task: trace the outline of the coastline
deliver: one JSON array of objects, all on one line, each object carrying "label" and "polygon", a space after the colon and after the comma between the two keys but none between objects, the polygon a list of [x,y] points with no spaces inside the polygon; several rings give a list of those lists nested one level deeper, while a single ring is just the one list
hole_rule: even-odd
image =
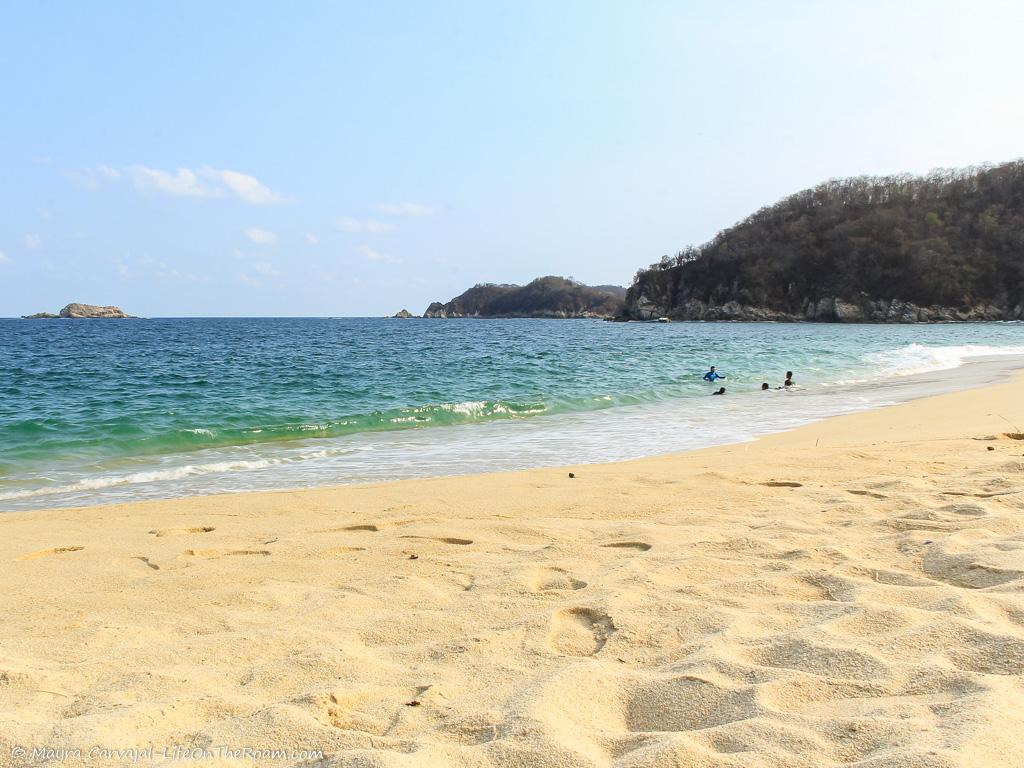
[{"label": "coastline", "polygon": [[[973,346],[910,347],[879,354],[872,364],[884,374],[845,370],[833,371],[832,382],[797,387],[794,391],[761,393],[754,381],[727,381],[731,395],[724,401],[706,398],[706,386],[685,385],[670,399],[611,403],[611,397],[594,398],[611,404],[587,410],[558,410],[524,418],[499,418],[477,421],[473,414],[491,408],[500,413],[515,404],[481,401],[457,402],[398,411],[393,420],[403,422],[418,419],[421,411],[431,411],[426,419],[455,418],[440,430],[428,427],[360,431],[310,439],[293,438],[213,447],[133,457],[125,455],[102,470],[79,474],[58,463],[25,478],[31,485],[0,487],[0,513],[130,503],[156,499],[181,499],[209,495],[335,488],[414,479],[448,477],[633,460],[749,441],[840,415],[871,410],[929,396],[1001,382],[1024,368],[1024,347],[993,348],[990,354]],[[214,437],[199,419],[200,428],[183,429],[191,441]]]},{"label": "coastline", "polygon": [[[0,515],[0,563],[9,618],[0,631],[0,765],[26,765],[12,757],[15,746],[138,748],[188,744],[323,749],[330,765],[752,765],[1005,765],[1023,759],[1024,695],[1024,494],[1020,493],[1024,441],[1005,436],[1024,431],[1024,374],[1011,381],[828,419],[746,442],[623,462],[317,489],[217,495]],[[64,765],[123,764],[71,758]]]}]

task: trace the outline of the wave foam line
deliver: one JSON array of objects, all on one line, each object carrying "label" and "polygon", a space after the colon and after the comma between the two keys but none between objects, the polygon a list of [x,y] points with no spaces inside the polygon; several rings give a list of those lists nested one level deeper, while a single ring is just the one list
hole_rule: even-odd
[{"label": "wave foam line", "polygon": [[175,480],[204,475],[262,469],[267,467],[300,462],[312,459],[324,459],[333,455],[373,450],[369,447],[360,446],[354,448],[332,449],[322,448],[292,456],[263,458],[254,460],[235,460],[185,465],[169,469],[143,471],[120,475],[110,475],[87,478],[70,484],[0,493],[0,501],[20,499],[104,489],[115,487]]},{"label": "wave foam line", "polygon": [[913,343],[908,345],[880,352],[866,354],[861,358],[866,362],[890,369],[889,376],[904,376],[958,368],[968,359],[978,357],[993,356],[1024,355],[1024,346],[999,347],[983,345],[935,346]]}]

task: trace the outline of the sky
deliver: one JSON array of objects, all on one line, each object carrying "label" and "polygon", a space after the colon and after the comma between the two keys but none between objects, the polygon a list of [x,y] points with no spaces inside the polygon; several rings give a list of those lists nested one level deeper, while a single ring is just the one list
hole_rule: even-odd
[{"label": "sky", "polygon": [[700,244],[762,206],[831,177],[909,172],[1005,161],[1023,156],[1024,3],[1010,1],[702,2],[523,0],[512,2],[77,2],[0,0],[0,318],[59,308],[71,301],[115,305],[144,316],[376,316],[447,300],[478,282],[522,282],[553,273],[595,284],[628,284],[637,269],[690,244]]}]

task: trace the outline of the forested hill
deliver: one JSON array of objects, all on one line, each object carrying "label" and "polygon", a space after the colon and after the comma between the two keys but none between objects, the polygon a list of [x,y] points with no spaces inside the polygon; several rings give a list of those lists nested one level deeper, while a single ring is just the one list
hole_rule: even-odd
[{"label": "forested hill", "polygon": [[926,176],[862,177],[828,181],[760,210],[700,247],[690,247],[638,273],[626,297],[626,316],[637,319],[670,316],[678,319],[799,320],[900,322],[1023,318],[1024,308],[1024,160],[1001,165],[934,172]]},{"label": "forested hill", "polygon": [[538,317],[543,318],[614,317],[623,314],[626,289],[618,286],[589,286],[561,277],[549,276],[536,279],[525,286],[502,284],[478,284],[447,303],[435,302],[428,307],[423,316],[441,318],[470,317]]}]

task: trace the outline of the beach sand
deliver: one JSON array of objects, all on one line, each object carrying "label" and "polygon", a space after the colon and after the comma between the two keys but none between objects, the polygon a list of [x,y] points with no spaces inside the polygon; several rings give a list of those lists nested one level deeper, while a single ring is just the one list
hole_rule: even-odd
[{"label": "beach sand", "polygon": [[[1004,434],[1024,431],[1024,378],[1008,383],[830,420],[750,443],[624,463],[318,490],[217,496],[114,506],[0,515],[0,765],[115,765],[90,748],[155,748],[140,764],[172,764],[173,749],[207,748],[211,756],[197,765],[303,764],[301,757],[274,760],[217,755],[220,747],[324,750],[323,766],[944,766],[1024,766],[1024,442]],[[19,754],[34,747],[83,751],[59,761]]]}]

